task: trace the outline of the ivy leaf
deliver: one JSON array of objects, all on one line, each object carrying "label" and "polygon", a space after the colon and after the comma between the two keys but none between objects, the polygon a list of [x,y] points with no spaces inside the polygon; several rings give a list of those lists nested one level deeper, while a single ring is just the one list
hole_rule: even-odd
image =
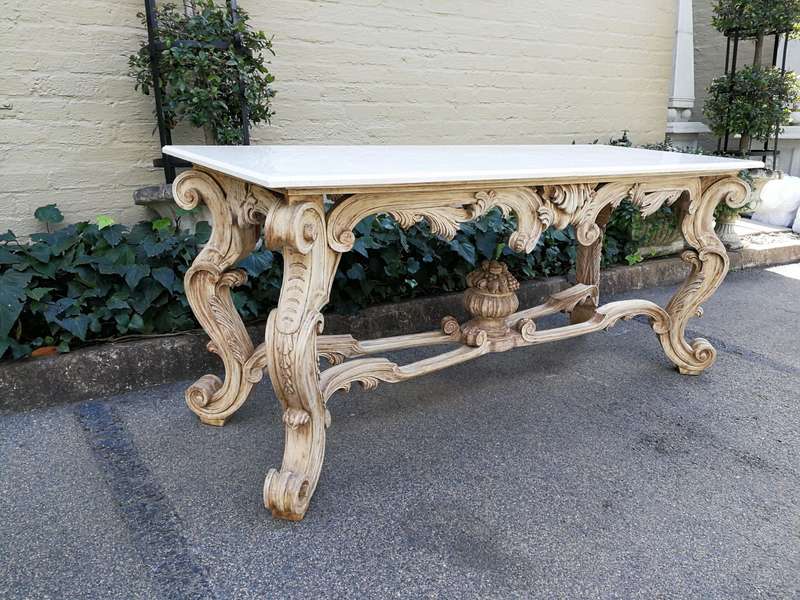
[{"label": "ivy leaf", "polygon": [[151,276],[169,291],[172,291],[176,277],[175,278],[175,273],[172,269],[165,267],[159,267],[151,271]]},{"label": "ivy leaf", "polygon": [[355,263],[347,270],[346,274],[350,279],[355,280],[363,280],[366,276],[366,272],[363,266],[359,263]]},{"label": "ivy leaf", "polygon": [[51,234],[47,235],[43,241],[49,246],[53,256],[60,256],[79,241],[79,236],[75,225],[70,225]]},{"label": "ivy leaf", "polygon": [[211,227],[209,223],[205,221],[199,221],[195,226],[195,236],[197,243],[202,245],[206,243],[210,237],[211,233]]},{"label": "ivy leaf", "polygon": [[170,228],[172,224],[172,220],[168,218],[160,218],[152,221],[151,223],[153,231],[161,231]]},{"label": "ivy leaf", "polygon": [[105,215],[98,215],[96,218],[96,223],[99,229],[102,230],[111,226],[115,224],[115,222],[113,218],[109,216]]},{"label": "ivy leaf", "polygon": [[8,271],[0,275],[0,340],[7,337],[13,325],[21,313],[26,295],[25,289],[32,277],[32,273],[24,273],[13,271]]},{"label": "ivy leaf", "polygon": [[39,301],[49,292],[54,290],[56,288],[48,287],[35,287],[37,288],[27,289],[26,293],[28,297],[34,300]]},{"label": "ivy leaf", "polygon": [[68,317],[61,319],[56,319],[55,322],[73,335],[81,340],[85,340],[88,327],[91,322],[91,317],[87,315],[80,315],[72,317]]},{"label": "ivy leaf", "polygon": [[273,263],[273,253],[267,250],[256,252],[239,262],[239,266],[246,270],[246,271],[250,277],[257,277],[266,271],[270,269]]},{"label": "ivy leaf", "polygon": [[48,304],[45,314],[46,319],[50,322],[56,322],[58,316],[76,304],[76,299],[67,297],[65,297]]},{"label": "ivy leaf", "polygon": [[51,224],[56,224],[61,222],[64,220],[64,216],[54,203],[37,208],[34,213],[34,217],[41,222]]},{"label": "ivy leaf", "polygon": [[118,297],[113,297],[106,302],[106,307],[111,310],[130,310],[130,305],[126,301]]},{"label": "ivy leaf", "polygon": [[355,240],[353,247],[353,250],[358,253],[365,257],[368,257],[368,254],[365,243],[365,239],[362,237],[360,237]]},{"label": "ivy leaf", "polygon": [[464,241],[460,241],[455,239],[450,242],[450,247],[458,253],[463,258],[473,266],[476,262],[476,252],[475,248],[471,243]]},{"label": "ivy leaf", "polygon": [[131,318],[128,325],[129,329],[141,331],[145,327],[144,322],[142,318],[139,314],[134,314]]},{"label": "ivy leaf", "polygon": [[556,229],[552,230],[552,238],[557,241],[564,242],[570,241],[568,236],[563,230]]},{"label": "ivy leaf", "polygon": [[51,255],[51,247],[47,244],[40,242],[35,244],[28,249],[28,253],[33,257],[40,262],[44,263],[48,263]]},{"label": "ivy leaf", "polygon": [[483,257],[488,258],[493,258],[497,243],[497,235],[492,232],[483,233],[479,232],[475,236],[475,245]]},{"label": "ivy leaf", "polygon": [[12,252],[5,247],[0,245],[0,265],[7,264],[5,265],[14,264],[21,262],[17,255]]},{"label": "ivy leaf", "polygon": [[146,238],[141,242],[141,246],[148,258],[152,258],[161,255],[173,247],[175,240],[170,238],[158,241],[153,238]]},{"label": "ivy leaf", "polygon": [[119,225],[116,225],[112,223],[112,224],[101,228],[101,234],[103,238],[110,246],[115,247],[119,245],[122,241],[124,236],[125,228]]},{"label": "ivy leaf", "polygon": [[130,297],[128,301],[136,312],[143,314],[151,307],[156,299],[163,294],[163,287],[152,278],[148,277],[143,280],[135,294]]},{"label": "ivy leaf", "polygon": [[132,264],[134,265],[128,265],[122,268],[122,271],[124,275],[125,281],[131,289],[135,289],[141,280],[145,277],[150,274],[150,267],[146,265]]},{"label": "ivy leaf", "polygon": [[116,322],[117,326],[117,330],[121,333],[127,333],[128,327],[130,321],[130,317],[128,313],[117,313],[114,318]]}]

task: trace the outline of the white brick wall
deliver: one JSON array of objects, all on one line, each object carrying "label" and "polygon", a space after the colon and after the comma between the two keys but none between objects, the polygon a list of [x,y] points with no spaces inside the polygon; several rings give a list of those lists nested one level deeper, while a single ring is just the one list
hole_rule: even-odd
[{"label": "white brick wall", "polygon": [[[272,125],[254,132],[257,143],[562,143],[606,140],[627,127],[637,144],[663,139],[674,30],[674,2],[648,0],[295,0],[241,0],[241,4],[252,13],[254,25],[274,35],[275,115]],[[153,135],[152,99],[133,91],[126,59],[145,35],[135,14],[144,6],[137,0],[80,0],[0,1],[0,187],[0,229],[27,233],[37,228],[31,216],[37,206],[56,201],[71,221],[108,213],[120,221],[133,221],[146,215],[131,203],[133,189],[160,181],[161,173],[148,165],[159,148],[157,135]],[[197,142],[200,137],[176,134],[176,142]]]}]

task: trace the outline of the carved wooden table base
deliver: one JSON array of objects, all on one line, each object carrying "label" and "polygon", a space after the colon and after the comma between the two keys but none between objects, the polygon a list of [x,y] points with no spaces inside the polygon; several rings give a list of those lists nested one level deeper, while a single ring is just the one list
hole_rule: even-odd
[{"label": "carved wooden table base", "polygon": [[[642,315],[648,317],[667,355],[682,374],[698,374],[713,364],[717,352],[705,339],[685,340],[687,320],[702,314],[701,304],[713,294],[728,270],[728,256],[714,232],[713,212],[720,200],[737,207],[748,197],[747,185],[734,176],[641,177],[591,182],[546,182],[534,185],[504,184],[488,187],[464,184],[429,189],[389,187],[339,195],[331,211],[324,211],[322,194],[275,192],[209,169],[198,168],[182,173],[174,182],[174,197],[187,210],[204,201],[213,214],[213,235],[185,276],[185,286],[193,311],[211,339],[208,348],[219,355],[225,367],[225,380],[206,374],[186,391],[186,402],[205,424],[222,425],[241,405],[266,370],[284,410],[285,451],[281,468],[269,470],[264,485],[264,502],[276,517],[302,520],[317,484],[324,457],[326,431],[331,421],[326,402],[337,390],[348,390],[353,381],[370,390],[380,382],[394,383],[423,375],[491,353],[558,340],[606,329],[621,319]],[[502,263],[486,262],[470,276],[464,303],[472,318],[465,324],[445,315],[439,331],[359,342],[348,335],[323,336],[323,313],[341,253],[351,250],[355,241],[354,228],[365,216],[381,213],[392,215],[404,228],[426,219],[434,233],[452,239],[460,223],[475,219],[497,206],[506,216],[515,213],[517,226],[508,243],[517,252],[532,252],[544,228],[574,226],[579,245],[576,285],[557,294],[540,306],[518,310],[517,283]],[[629,300],[600,305],[598,289],[602,235],[612,209],[629,197],[645,217],[666,204],[675,204],[682,213],[682,233],[692,249],[682,255],[690,267],[687,279],[664,309],[647,300]],[[254,249],[261,235],[268,248],[283,253],[284,278],[278,307],[269,314],[264,343],[254,347],[232,302],[230,289],[245,282],[245,273],[233,267]],[[380,356],[387,351],[433,345],[452,346],[436,356],[402,366]],[[560,311],[570,314],[571,324],[548,330],[537,329],[537,319]],[[319,358],[323,357],[332,365],[320,373]]]}]

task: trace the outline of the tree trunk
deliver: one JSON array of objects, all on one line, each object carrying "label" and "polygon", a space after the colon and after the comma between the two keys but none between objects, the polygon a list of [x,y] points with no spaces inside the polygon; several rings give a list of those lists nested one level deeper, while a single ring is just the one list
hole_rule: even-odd
[{"label": "tree trunk", "polygon": [[751,147],[752,141],[752,137],[748,134],[742,134],[740,138],[739,149],[739,153],[743,156],[749,156],[749,152]]},{"label": "tree trunk", "polygon": [[[754,69],[760,70],[762,65],[762,59],[764,43],[764,33],[760,33],[755,39],[755,42],[753,64]],[[739,151],[740,154],[745,157],[749,155],[752,143],[752,137],[748,134],[743,133],[740,138]]]},{"label": "tree trunk", "polygon": [[202,127],[204,138],[204,143],[207,145],[217,145],[217,144],[213,128],[208,124]]},{"label": "tree trunk", "polygon": [[754,57],[753,62],[753,66],[758,69],[762,66],[762,58],[764,42],[764,37],[763,32],[756,37],[755,42]]}]

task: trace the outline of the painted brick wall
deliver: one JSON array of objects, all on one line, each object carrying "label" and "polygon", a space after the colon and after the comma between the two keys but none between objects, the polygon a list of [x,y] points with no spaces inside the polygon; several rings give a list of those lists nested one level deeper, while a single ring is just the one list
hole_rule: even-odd
[{"label": "painted brick wall", "polygon": [[[277,56],[272,61],[278,93],[273,124],[254,133],[258,143],[557,143],[605,141],[627,127],[637,144],[663,139],[674,30],[674,2],[623,0],[241,0],[257,26],[273,34]],[[57,201],[70,221],[107,213],[126,223],[145,215],[131,203],[134,188],[160,182],[160,173],[149,166],[159,144],[153,131],[152,100],[135,92],[127,73],[127,57],[145,35],[135,14],[143,8],[139,0],[39,0],[35,2],[0,1],[0,176],[0,228],[26,233],[36,229],[31,213],[39,205]],[[197,142],[197,135],[178,135],[176,141]]]}]

